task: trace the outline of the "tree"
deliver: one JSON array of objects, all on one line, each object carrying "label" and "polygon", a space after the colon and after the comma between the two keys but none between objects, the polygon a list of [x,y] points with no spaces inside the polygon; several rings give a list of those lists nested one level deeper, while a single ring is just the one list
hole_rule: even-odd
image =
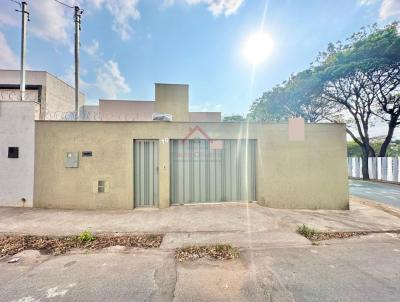
[{"label": "tree", "polygon": [[373,98],[375,103],[373,114],[388,124],[387,134],[379,150],[379,156],[385,156],[388,147],[393,137],[394,130],[400,123],[400,99],[399,95],[400,73],[400,49],[399,24],[396,22],[387,26],[383,29],[378,29],[375,24],[371,29],[371,34],[364,29],[352,36],[353,45],[350,51],[344,56],[344,61],[350,62],[363,72],[367,78],[368,82],[366,89]]},{"label": "tree", "polygon": [[346,122],[348,133],[361,149],[363,166],[363,179],[369,179],[368,170],[368,157],[376,155],[375,149],[371,146],[369,131],[373,122],[380,121],[386,122],[388,126],[388,131],[379,151],[379,156],[384,156],[391,141],[395,127],[399,125],[400,109],[399,91],[400,79],[400,40],[397,23],[393,23],[381,30],[374,26],[367,29],[363,28],[348,39],[346,45],[340,42],[329,44],[327,50],[320,53],[309,69],[292,76],[285,82],[266,93],[252,105],[250,116],[256,119],[262,118],[283,119],[293,116],[301,116],[307,120],[315,122],[322,120],[334,122]]}]

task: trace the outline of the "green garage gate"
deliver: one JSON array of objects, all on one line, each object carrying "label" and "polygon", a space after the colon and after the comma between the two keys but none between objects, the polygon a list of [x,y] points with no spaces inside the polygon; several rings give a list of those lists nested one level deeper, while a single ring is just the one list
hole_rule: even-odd
[{"label": "green garage gate", "polygon": [[218,140],[196,139],[188,139],[186,140],[170,140],[171,168],[171,186],[170,191],[172,204],[200,203],[213,202],[236,201],[244,201],[255,200],[256,190],[256,140]]}]

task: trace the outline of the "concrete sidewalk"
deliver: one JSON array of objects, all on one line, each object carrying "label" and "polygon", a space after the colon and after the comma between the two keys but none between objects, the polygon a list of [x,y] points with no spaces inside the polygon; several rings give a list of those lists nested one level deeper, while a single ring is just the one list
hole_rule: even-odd
[{"label": "concrete sidewalk", "polygon": [[287,246],[309,244],[308,240],[295,233],[297,225],[304,224],[322,231],[376,231],[400,229],[400,219],[379,209],[357,202],[351,202],[350,211],[308,210],[294,210],[272,209],[253,204],[238,203],[171,207],[166,209],[142,209],[127,211],[100,211],[96,210],[88,211],[48,209],[6,208],[0,208],[0,233],[18,233],[42,235],[73,235],[89,229],[94,233],[110,233],[114,232],[131,233],[166,233],[162,247],[171,249],[182,245],[216,243],[229,243],[241,247],[257,247],[267,245]]},{"label": "concrete sidewalk", "polygon": [[[377,208],[352,201],[350,211],[279,210],[262,207],[255,204],[230,204],[174,207],[162,210],[104,211],[77,211],[34,209],[0,208],[0,232],[57,235],[76,234],[87,229],[96,232],[161,232],[166,234],[160,249],[134,249],[117,246],[98,251],[87,252],[79,250],[55,257],[35,251],[24,251],[15,255],[20,260],[15,263],[0,262],[0,295],[4,301],[47,301],[53,299],[60,301],[257,301],[398,301],[400,296],[400,277],[398,273],[400,262],[400,234],[377,234],[340,240],[331,240],[315,245],[295,232],[297,224],[304,223],[320,230],[340,231],[400,229],[400,219]],[[173,248],[185,245],[219,243],[229,243],[240,248],[239,259],[224,261],[213,261],[206,259],[185,263],[175,262]]]}]

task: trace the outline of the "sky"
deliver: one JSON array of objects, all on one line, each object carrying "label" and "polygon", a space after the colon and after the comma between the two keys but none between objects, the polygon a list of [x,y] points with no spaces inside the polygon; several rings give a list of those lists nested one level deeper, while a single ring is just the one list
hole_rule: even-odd
[{"label": "sky", "polygon": [[[320,51],[324,50],[329,42],[343,41],[361,27],[377,23],[382,26],[400,18],[400,0],[177,0],[61,0],[68,5],[78,5],[83,9],[81,39],[81,89],[86,95],[86,103],[95,104],[100,99],[154,100],[154,83],[182,83],[190,85],[190,111],[222,111],[223,115],[247,113],[252,102],[264,92],[285,80],[292,74],[307,68]],[[28,0],[31,21],[28,24],[27,51],[27,62],[29,69],[46,71],[72,84],[74,79],[73,32],[73,9],[63,5],[54,0]],[[0,0],[0,68],[19,69],[20,15],[16,10],[19,5],[10,0]],[[253,66],[243,55],[244,45],[250,35],[260,31],[267,33],[273,42],[272,51],[263,63]]]}]

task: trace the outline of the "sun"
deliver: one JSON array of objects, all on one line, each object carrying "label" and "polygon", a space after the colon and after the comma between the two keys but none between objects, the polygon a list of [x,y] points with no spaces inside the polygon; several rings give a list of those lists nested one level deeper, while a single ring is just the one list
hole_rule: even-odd
[{"label": "sun", "polygon": [[273,42],[271,37],[267,34],[263,32],[259,32],[251,35],[249,37],[245,43],[243,51],[245,57],[248,61],[254,65],[257,65],[265,61],[270,54],[273,48]]}]

